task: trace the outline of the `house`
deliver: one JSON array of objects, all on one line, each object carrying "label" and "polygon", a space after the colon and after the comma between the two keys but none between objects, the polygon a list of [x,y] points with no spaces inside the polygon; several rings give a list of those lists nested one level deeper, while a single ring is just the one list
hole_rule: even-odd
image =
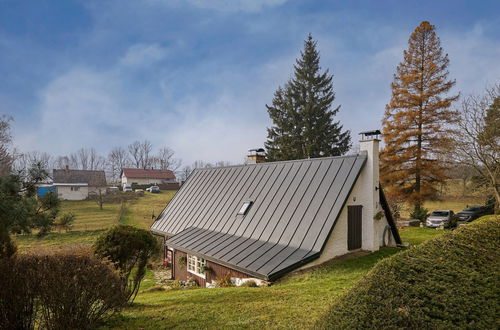
[{"label": "house", "polygon": [[73,170],[66,167],[66,169],[53,169],[53,186],[55,188],[60,199],[67,200],[83,200],[88,198],[89,194],[98,193],[100,189],[101,193],[106,193],[106,179],[104,171],[96,170]]},{"label": "house", "polygon": [[121,179],[122,185],[138,186],[151,185],[157,185],[163,190],[174,190],[179,188],[176,178],[174,174],[171,170],[145,169],[127,168],[123,168],[121,174]]},{"label": "house", "polygon": [[151,227],[152,233],[163,237],[166,259],[173,264],[173,278],[184,281],[190,276],[202,286],[212,286],[213,280],[228,273],[237,285],[251,279],[257,281],[272,281],[294,270],[307,268],[324,263],[335,257],[357,251],[375,251],[384,246],[401,244],[400,238],[379,184],[379,140],[373,136],[376,132],[367,132],[360,144],[360,152],[356,155],[266,163],[252,162],[242,165],[196,170],[176,194]]}]

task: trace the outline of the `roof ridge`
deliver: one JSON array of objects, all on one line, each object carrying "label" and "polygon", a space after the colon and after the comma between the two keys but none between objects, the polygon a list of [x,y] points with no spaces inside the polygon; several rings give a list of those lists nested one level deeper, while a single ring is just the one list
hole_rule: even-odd
[{"label": "roof ridge", "polygon": [[269,162],[258,163],[246,164],[239,164],[223,166],[218,166],[203,168],[196,168],[193,170],[200,170],[198,171],[207,170],[224,168],[239,167],[249,166],[262,165],[279,164],[288,163],[308,161],[322,160],[339,159],[345,158],[358,157],[366,154],[366,152],[360,152],[360,153],[348,155],[336,156],[320,157],[300,159],[290,160],[279,161]]}]

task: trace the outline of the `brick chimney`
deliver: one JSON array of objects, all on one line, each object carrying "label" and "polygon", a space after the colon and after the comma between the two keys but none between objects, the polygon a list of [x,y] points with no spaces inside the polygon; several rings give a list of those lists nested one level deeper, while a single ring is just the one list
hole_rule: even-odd
[{"label": "brick chimney", "polygon": [[266,162],[265,150],[261,148],[257,148],[259,149],[250,149],[248,154],[247,157],[246,164],[253,164],[262,163]]}]

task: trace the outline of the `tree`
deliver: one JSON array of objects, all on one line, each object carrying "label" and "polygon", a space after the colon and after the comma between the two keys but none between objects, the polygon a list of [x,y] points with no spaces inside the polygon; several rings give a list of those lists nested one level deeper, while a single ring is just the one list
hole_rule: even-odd
[{"label": "tree", "polygon": [[150,141],[146,140],[144,140],[140,145],[141,161],[140,166],[142,169],[146,169],[151,167],[152,165],[152,157],[151,153],[152,149],[152,145]]},{"label": "tree", "polygon": [[142,160],[141,145],[140,141],[136,141],[134,142],[128,146],[128,150],[130,154],[133,164],[136,168],[140,168]]},{"label": "tree", "polygon": [[445,157],[453,141],[453,130],[451,125],[457,121],[458,113],[450,109],[452,102],[458,99],[458,95],[445,96],[455,84],[455,80],[448,80],[449,73],[447,69],[449,62],[447,54],[443,54],[443,50],[440,45],[440,41],[435,32],[435,26],[424,20],[414,31],[411,35],[408,42],[408,49],[404,51],[404,60],[399,64],[391,86],[392,90],[392,97],[386,108],[385,115],[382,121],[385,147],[381,154],[381,179],[387,188],[406,197],[414,206],[416,210],[420,209],[424,200],[434,197],[437,192],[437,185],[443,182],[446,177],[447,162]]},{"label": "tree", "polygon": [[121,225],[115,227],[100,235],[95,244],[94,249],[96,256],[107,259],[113,263],[118,271],[127,291],[127,299],[132,303],[140,287],[140,283],[144,277],[146,272],[146,266],[149,259],[158,252],[158,242],[149,231],[129,226]]},{"label": "tree", "polygon": [[12,121],[12,117],[2,115],[0,118],[0,176],[4,176],[10,173],[13,160],[14,160],[9,150],[12,140],[11,141],[10,126],[10,121]]},{"label": "tree", "polygon": [[181,160],[176,158],[174,158],[175,153],[171,148],[167,147],[163,147],[159,149],[158,156],[156,157],[158,164],[159,169],[164,170],[169,170],[176,171],[181,165]]},{"label": "tree", "polygon": [[266,105],[270,117],[274,125],[268,129],[268,136],[266,145],[268,160],[283,160],[344,155],[349,149],[351,144],[350,131],[342,131],[342,125],[338,122],[332,122],[340,107],[332,108],[332,104],[335,98],[332,81],[333,77],[328,71],[321,72],[319,53],[316,49],[317,43],[310,34],[304,43],[304,50],[294,66],[294,77],[282,87],[277,89],[271,106]]},{"label": "tree", "polygon": [[43,236],[49,232],[59,211],[59,206],[60,202],[56,193],[50,192],[39,198],[36,197],[36,183],[40,182],[46,179],[47,175],[46,171],[42,169],[40,164],[29,170],[27,176],[23,177],[19,175],[11,175],[0,177],[0,257],[7,255],[8,256],[16,251],[10,239],[9,233],[31,233],[34,229],[38,230],[37,236]]},{"label": "tree", "polygon": [[108,162],[112,180],[114,181],[118,181],[122,169],[130,165],[130,159],[127,154],[127,151],[121,147],[114,147],[108,155]]},{"label": "tree", "polygon": [[456,141],[458,161],[473,167],[479,173],[482,183],[486,184],[492,192],[495,197],[497,211],[500,204],[500,84],[488,89],[483,95],[471,95],[464,100],[461,105],[461,112],[460,121],[458,122],[459,134]]}]

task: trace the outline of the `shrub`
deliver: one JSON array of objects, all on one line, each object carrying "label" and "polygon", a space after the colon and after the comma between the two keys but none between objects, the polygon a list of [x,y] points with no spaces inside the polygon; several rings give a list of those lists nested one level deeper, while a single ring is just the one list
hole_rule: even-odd
[{"label": "shrub", "polygon": [[63,228],[67,233],[71,230],[76,217],[73,213],[69,212],[62,215],[54,224],[58,230],[62,230]]},{"label": "shrub", "polygon": [[226,274],[219,277],[214,281],[215,283],[215,287],[219,288],[228,287],[234,287],[234,283],[231,281],[231,277],[229,273],[226,273]]},{"label": "shrub", "polygon": [[428,215],[429,211],[430,210],[420,207],[415,207],[413,211],[410,213],[410,217],[413,219],[417,219],[423,222],[424,221],[425,221]]},{"label": "shrub", "polygon": [[317,327],[338,329],[351,328],[357,329],[368,328],[382,329],[409,328],[413,329],[458,328],[498,328],[500,289],[498,285],[500,242],[500,218],[482,219],[474,223],[402,252],[379,263],[359,282],[334,304]]},{"label": "shrub", "polygon": [[88,256],[74,255],[52,255],[48,256],[40,256],[36,268],[39,278],[38,300],[39,298],[41,326],[48,329],[78,329],[93,328],[107,313],[116,311],[127,301],[122,281],[110,266],[98,260]]},{"label": "shrub", "polygon": [[29,256],[21,256],[17,258],[0,258],[0,329],[33,329],[35,324],[37,307],[37,278],[38,274],[35,270],[36,262],[36,258]]},{"label": "shrub", "polygon": [[257,283],[253,280],[249,280],[244,282],[241,284],[241,287],[258,287]]},{"label": "shrub", "polygon": [[88,256],[66,255],[36,255],[22,255],[15,258],[6,258],[0,259],[0,283],[2,283],[0,291],[0,329],[32,329],[36,328],[59,329],[83,329],[95,327],[98,322],[108,313],[118,310],[126,301],[126,297],[121,280],[111,267],[94,258]]},{"label": "shrub", "polygon": [[158,253],[158,243],[154,236],[148,231],[130,226],[121,225],[113,228],[102,234],[97,240],[94,246],[95,255],[101,258],[104,258],[112,262],[119,273],[128,293],[127,299],[132,303],[138,292],[141,282],[145,275],[148,261],[151,257]]}]

